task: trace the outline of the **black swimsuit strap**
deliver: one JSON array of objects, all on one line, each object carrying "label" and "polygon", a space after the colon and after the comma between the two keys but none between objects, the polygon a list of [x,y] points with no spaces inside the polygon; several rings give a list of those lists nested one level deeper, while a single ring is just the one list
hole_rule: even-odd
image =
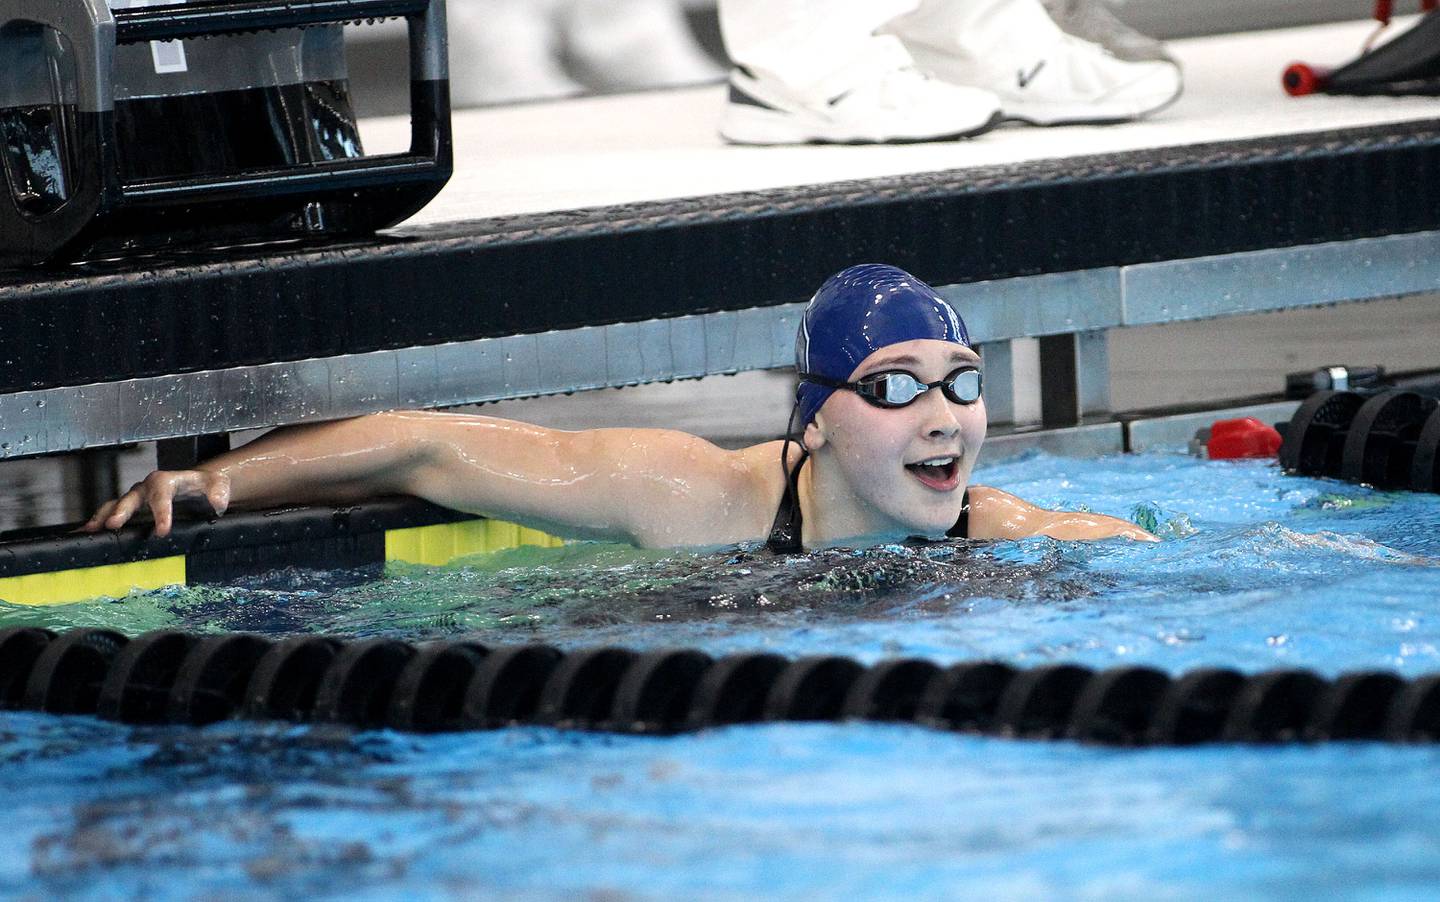
[{"label": "black swimsuit strap", "polygon": [[778,554],[803,553],[802,534],[802,512],[800,507],[798,482],[800,471],[809,457],[808,450],[802,447],[800,458],[793,470],[789,471],[785,488],[766,544],[771,551]]},{"label": "black swimsuit strap", "polygon": [[967,487],[963,495],[961,510],[956,522],[946,534],[949,538],[969,538],[970,532],[969,526],[970,510],[970,495]]},{"label": "black swimsuit strap", "polygon": [[[794,469],[787,474],[787,482],[766,544],[770,551],[779,554],[795,554],[804,552],[802,540],[803,517],[800,505],[798,484],[800,472],[809,456],[808,451],[802,448],[801,456]],[[956,522],[947,533],[948,538],[969,538],[970,495],[967,487],[964,493],[961,512]]]}]

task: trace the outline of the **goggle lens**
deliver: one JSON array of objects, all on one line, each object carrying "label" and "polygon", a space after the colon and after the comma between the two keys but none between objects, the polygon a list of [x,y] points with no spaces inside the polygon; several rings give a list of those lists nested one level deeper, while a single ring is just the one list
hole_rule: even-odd
[{"label": "goggle lens", "polygon": [[882,373],[860,380],[857,384],[857,389],[862,396],[879,406],[886,407],[903,407],[912,403],[923,393],[934,388],[940,388],[947,398],[954,403],[966,405],[975,403],[980,398],[983,388],[983,377],[979,370],[972,368],[963,368],[952,373],[940,382],[932,384],[922,383],[911,374],[903,372]]},{"label": "goggle lens", "polygon": [[876,382],[877,396],[888,404],[894,406],[901,406],[909,404],[920,394],[927,390],[912,375],[904,373],[882,374]]},{"label": "goggle lens", "polygon": [[942,386],[948,398],[956,403],[965,404],[975,403],[981,397],[983,389],[983,379],[980,370],[966,369],[953,374],[947,383]]}]

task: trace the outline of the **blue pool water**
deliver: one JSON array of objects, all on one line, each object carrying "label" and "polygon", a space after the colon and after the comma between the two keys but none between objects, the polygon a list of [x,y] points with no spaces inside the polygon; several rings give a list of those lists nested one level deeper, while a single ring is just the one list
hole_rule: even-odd
[{"label": "blue pool water", "polygon": [[[1355,743],[1312,746],[1126,750],[986,739],[887,725],[772,725],[655,740],[528,729],[433,737],[231,722],[201,730],[127,727],[89,719],[0,713],[1,895],[111,898],[278,897],[753,897],[1014,898],[1433,897],[1440,883],[1440,749]],[[742,551],[685,556],[592,546],[512,552],[437,571],[406,569],[381,582],[337,589],[285,573],[240,590],[180,590],[48,610],[0,607],[0,624],[110,625],[132,634],[161,626],[431,638],[473,633],[491,643],[545,640],[562,644],[844,653],[866,660],[913,654],[943,663],[981,657],[1020,663],[1148,664],[1176,673],[1196,666],[1309,667],[1326,674],[1379,667],[1411,676],[1440,669],[1440,499],[1283,476],[1268,463],[1208,463],[1173,454],[1079,461],[1039,455],[984,468],[977,478],[1047,505],[1104,511],[1156,526],[1163,544],[1027,542],[838,552],[780,561]]]}]

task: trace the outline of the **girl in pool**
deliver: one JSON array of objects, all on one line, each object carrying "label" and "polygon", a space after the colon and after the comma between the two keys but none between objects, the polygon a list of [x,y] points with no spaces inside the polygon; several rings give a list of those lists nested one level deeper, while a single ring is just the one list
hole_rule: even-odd
[{"label": "girl in pool", "polygon": [[220,515],[231,507],[258,508],[300,503],[351,503],[382,495],[413,495],[453,509],[520,523],[564,537],[618,540],[644,547],[715,546],[764,540],[777,552],[928,537],[1101,539],[1115,537],[1154,541],[1149,533],[1116,517],[1044,510],[998,489],[970,485],[970,475],[987,433],[980,364],[962,319],[931,287],[895,267],[862,264],[828,279],[807,307],[797,338],[796,365],[800,380],[792,422],[803,430],[798,442],[785,439],[730,452],[683,432],[645,429],[597,429],[569,433],[491,417],[430,412],[391,412],[342,421],[281,429],[188,471],[156,472],[96,512],[83,530],[119,529],[145,507],[152,513],[157,537],[170,534],[176,501],[204,501]]}]

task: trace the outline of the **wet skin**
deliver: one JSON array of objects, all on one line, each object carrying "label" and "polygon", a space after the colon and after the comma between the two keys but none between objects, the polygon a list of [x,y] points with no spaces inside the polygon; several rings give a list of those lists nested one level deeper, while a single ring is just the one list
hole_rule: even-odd
[{"label": "wet skin", "polygon": [[[959,517],[973,466],[986,437],[986,414],[983,399],[971,404],[952,403],[940,390],[926,391],[904,408],[879,408],[852,391],[838,390],[829,397],[803,435],[814,462],[801,472],[801,497],[807,547],[827,544],[834,538],[864,537],[889,538],[917,535],[943,536]],[[976,353],[958,344],[927,339],[894,344],[869,355],[849,377],[850,382],[886,372],[906,372],[925,383],[937,382],[961,367],[980,367]],[[927,461],[943,465],[925,468],[916,466]]]},{"label": "wet skin", "polygon": [[[714,546],[765,540],[785,486],[778,440],[730,452],[684,432],[644,429],[600,429],[566,432],[491,417],[425,412],[395,412],[330,423],[284,428],[188,471],[156,471],[121,497],[102,506],[82,530],[118,529],[148,508],[158,537],[170,534],[176,501],[204,501],[215,511],[311,503],[352,503],[383,495],[409,494],[455,509],[516,522],[565,537],[626,541],[642,547]],[[799,478],[805,545],[868,544],[921,535],[940,537],[955,523],[986,431],[984,403],[954,404],[938,390],[927,391],[905,408],[879,409],[851,391],[832,393],[802,437],[811,455]],[[994,488],[971,486],[971,537],[1018,538],[1041,534],[1063,539],[1155,538],[1126,521],[1100,515],[1047,511]],[[860,363],[849,381],[887,370],[904,370],[929,384],[961,367],[980,364],[973,352],[953,343],[918,339],[884,347]],[[791,445],[791,467],[800,452]]]}]

